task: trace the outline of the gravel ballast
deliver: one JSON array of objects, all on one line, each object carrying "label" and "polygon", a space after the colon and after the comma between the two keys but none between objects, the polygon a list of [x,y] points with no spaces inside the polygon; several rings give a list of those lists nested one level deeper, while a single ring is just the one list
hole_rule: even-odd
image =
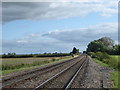
[{"label": "gravel ballast", "polygon": [[115,70],[114,69],[106,67],[101,66],[96,63],[89,57],[89,60],[87,68],[83,78],[82,81],[79,79],[78,78],[79,85],[80,86],[76,88],[112,88],[113,86],[113,84],[111,80],[110,81],[111,76],[111,72]]}]

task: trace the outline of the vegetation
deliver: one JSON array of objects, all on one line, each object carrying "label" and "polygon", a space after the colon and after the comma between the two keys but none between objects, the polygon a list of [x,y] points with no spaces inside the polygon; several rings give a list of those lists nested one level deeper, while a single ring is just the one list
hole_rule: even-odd
[{"label": "vegetation", "polygon": [[114,71],[116,72],[112,72],[112,77],[111,75],[112,80],[114,83],[114,88],[120,88],[120,71]]},{"label": "vegetation", "polygon": [[52,63],[63,60],[67,60],[73,58],[70,56],[67,56],[63,57],[56,57],[52,58],[54,57],[50,58],[20,58],[22,59],[16,58],[5,58],[3,59],[2,70],[2,74],[7,74],[12,72],[19,71],[27,69],[29,69],[37,67],[51,63]]},{"label": "vegetation", "polygon": [[77,49],[74,47],[71,53],[72,54],[79,54],[79,49]]},{"label": "vegetation", "polygon": [[120,45],[115,45],[113,40],[111,38],[107,37],[102,37],[104,38],[101,38],[97,40],[95,40],[89,43],[88,46],[87,50],[83,52],[89,54],[91,57],[92,55],[93,60],[103,66],[111,67],[115,69],[117,71],[113,72],[112,73],[112,79],[114,83],[114,87],[120,88],[120,83],[117,82],[120,82],[120,74],[117,73],[120,73],[120,60],[117,58],[120,58],[119,54],[120,56],[119,50],[120,52]]},{"label": "vegetation", "polygon": [[112,77],[111,75],[112,80],[114,83],[114,88],[120,88],[120,82],[119,84],[120,80],[120,77],[119,79],[120,75],[120,58],[119,60],[120,56],[118,55],[109,55],[106,53],[99,52],[93,53],[95,52],[89,52],[89,56],[90,54],[92,56],[94,61],[99,64],[106,67],[111,67],[115,69],[117,71],[113,72],[112,73]]},{"label": "vegetation", "polygon": [[105,52],[111,55],[120,55],[119,53],[120,45],[114,45],[114,42],[111,38],[107,37],[103,37],[103,38],[96,40],[93,41],[88,44],[88,47],[86,51],[87,53],[92,52],[96,52],[94,53],[99,52]]},{"label": "vegetation", "polygon": [[55,57],[68,56],[71,54],[69,53],[60,53],[54,52],[56,53],[51,53],[37,54],[26,54],[18,55],[14,53],[3,54],[2,57],[3,58],[23,58],[36,57]]},{"label": "vegetation", "polygon": [[89,52],[88,54],[92,56],[92,58],[96,58],[98,60],[102,61],[102,62],[107,64],[115,69],[120,70],[120,60],[117,59],[120,57],[120,56],[118,56],[112,55],[112,56],[107,54],[107,53],[98,52],[94,53],[95,52]]},{"label": "vegetation", "polygon": [[51,63],[57,62],[57,61],[70,59],[75,55],[79,54],[79,49],[77,49],[74,47],[72,52],[70,53],[60,53],[54,52],[56,53],[51,53],[35,54],[21,54],[21,55],[14,53],[10,53],[1,55],[0,57],[2,57],[2,67],[1,65],[2,69],[2,74],[5,74],[13,72],[22,70],[27,69],[38,67],[42,65],[45,65]]},{"label": "vegetation", "polygon": [[114,55],[110,56],[112,55],[108,56],[111,58],[106,60],[109,62],[107,63],[103,61],[98,60],[97,58],[93,58],[94,61],[99,64],[106,67],[111,67],[115,69],[115,71],[111,73],[112,75],[111,76],[111,80],[112,80],[114,84],[114,88],[120,88],[120,82],[119,84],[120,80],[120,67],[119,63],[120,65],[120,60],[117,58],[120,58],[120,56],[116,55]]},{"label": "vegetation", "polygon": [[71,53],[60,53],[54,52],[56,53],[51,53],[37,54],[21,54],[21,55],[14,53],[10,53],[1,55],[0,57],[5,58],[24,58],[37,57],[56,57],[67,56],[75,54],[79,54],[79,49],[77,49],[74,47]]}]

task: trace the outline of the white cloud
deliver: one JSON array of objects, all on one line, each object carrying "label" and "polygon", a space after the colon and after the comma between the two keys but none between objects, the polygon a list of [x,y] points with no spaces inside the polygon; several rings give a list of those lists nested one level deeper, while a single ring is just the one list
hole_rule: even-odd
[{"label": "white cloud", "polygon": [[3,42],[3,46],[2,50],[3,48],[3,53],[8,53],[10,50],[11,49],[13,50],[10,52],[21,53],[37,53],[52,52],[69,52],[73,49],[71,48],[78,45],[72,44],[74,43],[69,43],[69,44],[65,42],[62,42],[54,40],[47,40],[47,41],[39,39],[39,40],[34,42],[30,42],[24,43],[26,42],[21,42],[19,43],[15,41],[17,40],[10,40],[8,41],[4,40]]},{"label": "white cloud", "polygon": [[52,38],[62,41],[69,42],[74,42],[72,43],[76,42],[80,43],[81,42],[86,42],[97,39],[101,37],[107,36],[110,37],[115,40],[118,39],[118,24],[116,23],[103,23],[105,24],[100,24],[92,26],[90,26],[86,28],[85,28],[69,29],[53,31],[43,34],[44,37],[47,37],[45,36]]},{"label": "white cloud", "polygon": [[22,37],[24,38],[20,38],[16,39],[16,42],[19,43],[23,43],[34,42],[34,40],[37,40],[40,36],[40,34],[38,33],[32,33],[30,34],[26,34]]},{"label": "white cloud", "polygon": [[104,0],[96,0],[88,1],[88,0],[85,2],[86,1],[82,2],[5,2],[2,4],[3,16],[3,23],[8,22],[16,20],[24,20],[22,19],[29,20],[40,20],[57,19],[62,19],[77,16],[85,16],[89,14],[90,13],[98,12],[101,14],[99,15],[110,17],[108,16],[112,16],[116,14],[117,14],[117,6],[118,0],[110,0],[112,1]]},{"label": "white cloud", "polygon": [[18,40],[15,42],[20,43],[27,43],[29,41],[22,40]]},{"label": "white cloud", "polygon": [[102,23],[104,24],[99,24],[91,26],[84,28],[77,28],[60,30],[56,30],[49,32],[43,33],[45,34],[35,33],[31,33],[24,35],[24,37],[14,40],[7,40],[9,41],[3,40],[3,51],[4,53],[9,51],[10,48],[14,49],[13,50],[13,52],[20,53],[30,53],[51,52],[70,52],[74,46],[80,49],[80,51],[81,51],[85,50],[88,44],[88,43],[92,41],[100,38],[106,36],[111,38],[117,42],[118,38],[118,27],[117,29],[118,24],[116,23]]}]

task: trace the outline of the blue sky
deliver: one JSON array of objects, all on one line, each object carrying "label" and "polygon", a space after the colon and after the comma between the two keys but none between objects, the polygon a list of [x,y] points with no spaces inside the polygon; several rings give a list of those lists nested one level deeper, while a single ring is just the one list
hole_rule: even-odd
[{"label": "blue sky", "polygon": [[55,52],[69,52],[71,51],[73,47],[79,48],[81,52],[82,51],[86,50],[86,48],[89,42],[102,37],[106,36],[112,38],[117,44],[118,38],[118,30],[117,26],[118,18],[118,7],[117,9],[118,4],[118,0],[110,0],[112,1],[104,0],[93,0],[92,2],[88,1],[87,3],[85,2],[43,2],[45,3],[39,2],[15,2],[3,2],[2,7],[3,30],[2,29],[3,35],[3,53],[13,52],[21,54],[22,53],[34,53]]}]

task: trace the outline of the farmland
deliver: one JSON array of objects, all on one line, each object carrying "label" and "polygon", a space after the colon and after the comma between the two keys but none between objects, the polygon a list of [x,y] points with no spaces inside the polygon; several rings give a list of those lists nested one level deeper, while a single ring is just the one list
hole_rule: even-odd
[{"label": "farmland", "polygon": [[67,60],[73,58],[72,56],[65,56],[63,57],[39,57],[25,58],[3,58],[2,61],[2,73],[3,75],[14,72],[23,70],[35,68],[40,66],[52,63],[61,61],[62,60]]}]

